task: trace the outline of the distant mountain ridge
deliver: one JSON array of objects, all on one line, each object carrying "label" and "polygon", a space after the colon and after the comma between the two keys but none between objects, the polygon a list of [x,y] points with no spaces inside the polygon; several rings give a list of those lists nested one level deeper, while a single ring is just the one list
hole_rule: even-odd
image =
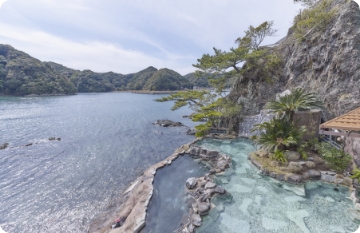
[{"label": "distant mountain ridge", "polygon": [[21,51],[16,50],[12,46],[0,44],[0,94],[21,96],[28,95],[61,95],[74,94],[78,92],[104,92],[130,90],[148,90],[159,91],[176,90],[191,89],[195,86],[200,87],[209,87],[206,77],[196,78],[193,73],[183,76],[175,71],[165,68],[159,70],[151,66],[136,73],[128,74],[123,74],[111,72],[102,73],[94,72],[90,70],[81,70],[72,69],[54,62],[42,62]]}]

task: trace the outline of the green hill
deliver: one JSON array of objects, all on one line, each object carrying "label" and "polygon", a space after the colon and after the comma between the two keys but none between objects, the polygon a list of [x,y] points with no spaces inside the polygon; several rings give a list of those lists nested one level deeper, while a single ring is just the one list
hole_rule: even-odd
[{"label": "green hill", "polygon": [[0,45],[0,94],[21,96],[28,95],[57,95],[74,94],[78,92],[102,92],[132,90],[155,90],[159,91],[168,90],[176,90],[191,89],[195,86],[202,87],[209,87],[206,77],[196,78],[192,72],[184,77],[172,70],[165,68],[159,70],[151,66],[136,73],[128,74],[121,74],[112,72],[100,73],[87,70],[82,71],[70,68],[54,62],[42,62],[23,52],[19,51],[8,45]]},{"label": "green hill", "polygon": [[29,95],[33,94],[38,95],[45,95],[49,94],[53,95],[66,94],[75,94],[77,91],[76,87],[65,77],[56,72],[51,66],[36,59],[23,52],[19,51],[8,45],[0,45],[0,93],[8,95]]},{"label": "green hill", "polygon": [[181,75],[174,71],[166,68],[157,71],[148,79],[142,89],[145,90],[174,90],[191,89],[193,85],[185,78],[181,76]]}]

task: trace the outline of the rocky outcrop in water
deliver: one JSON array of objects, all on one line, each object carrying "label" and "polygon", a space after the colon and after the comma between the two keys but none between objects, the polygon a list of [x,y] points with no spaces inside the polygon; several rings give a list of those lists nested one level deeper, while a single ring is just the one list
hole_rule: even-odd
[{"label": "rocky outcrop in water", "polygon": [[180,122],[175,122],[170,120],[164,119],[166,120],[158,120],[154,123],[153,124],[158,126],[167,127],[178,127],[185,126]]},{"label": "rocky outcrop in water", "polygon": [[291,28],[286,38],[281,41],[278,46],[269,49],[269,53],[275,53],[281,56],[283,61],[277,72],[273,73],[270,81],[263,80],[257,69],[250,70],[237,80],[230,94],[230,98],[236,101],[243,106],[242,111],[242,115],[254,115],[258,114],[266,102],[270,100],[275,99],[275,95],[287,89],[291,90],[295,88],[300,87],[317,94],[320,100],[324,101],[328,111],[327,118],[329,118],[340,115],[360,106],[360,55],[360,47],[358,46],[360,41],[360,10],[358,5],[355,1],[341,0],[333,0],[330,8],[336,10],[336,14],[334,18],[324,31],[313,30],[308,33],[303,41],[297,40],[293,29]]}]

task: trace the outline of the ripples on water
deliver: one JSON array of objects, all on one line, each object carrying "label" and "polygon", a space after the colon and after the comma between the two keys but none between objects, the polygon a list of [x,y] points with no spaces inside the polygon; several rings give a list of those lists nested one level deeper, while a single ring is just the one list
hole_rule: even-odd
[{"label": "ripples on water", "polygon": [[[9,233],[14,232],[86,232],[91,219],[123,191],[127,184],[135,179],[149,166],[171,155],[176,148],[191,141],[192,137],[185,135],[186,128],[165,128],[155,127],[151,123],[157,120],[166,118],[176,121],[180,121],[189,126],[193,126],[192,122],[180,117],[191,112],[188,108],[174,112],[170,111],[171,103],[160,103],[152,101],[159,95],[142,95],[127,93],[106,93],[104,94],[80,94],[75,96],[26,98],[14,97],[0,97],[0,144],[9,142],[9,148],[0,151],[0,226]],[[48,141],[51,136],[60,137],[62,141]],[[24,146],[32,142],[32,146]]]}]

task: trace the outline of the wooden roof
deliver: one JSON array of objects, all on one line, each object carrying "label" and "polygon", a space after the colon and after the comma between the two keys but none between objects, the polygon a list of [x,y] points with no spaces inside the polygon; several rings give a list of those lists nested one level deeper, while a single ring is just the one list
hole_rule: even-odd
[{"label": "wooden roof", "polygon": [[360,131],[360,108],[357,108],[343,115],[326,122],[320,125],[320,128],[327,128],[347,130]]}]

